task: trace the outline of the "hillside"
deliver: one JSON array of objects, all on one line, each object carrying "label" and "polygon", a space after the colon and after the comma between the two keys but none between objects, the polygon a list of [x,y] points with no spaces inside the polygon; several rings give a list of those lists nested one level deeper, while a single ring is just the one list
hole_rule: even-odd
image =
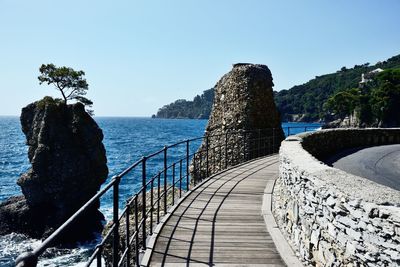
[{"label": "hillside", "polygon": [[179,99],[172,103],[164,106],[158,110],[156,117],[159,118],[178,118],[201,119],[208,119],[210,114],[213,101],[214,97],[214,89],[208,89],[203,92],[200,96],[196,95],[192,101],[188,101],[183,99]]},{"label": "hillside", "polygon": [[367,73],[377,68],[387,69],[400,67],[400,54],[391,58],[386,61],[380,62],[374,65],[370,65],[367,63],[360,65],[355,65],[351,70],[344,67],[335,73],[318,76],[304,84],[295,86],[288,90],[283,90],[275,93],[275,101],[281,113],[282,120],[287,121],[297,120],[306,121],[316,121],[324,118],[325,116],[323,108],[323,105],[332,94],[350,88],[358,87],[362,73]]},{"label": "hillside", "polygon": [[[361,79],[361,74],[369,72],[377,68],[387,69],[390,68],[400,68],[400,54],[385,61],[379,62],[373,66],[368,63],[357,65],[348,69],[344,67],[334,73],[318,76],[304,84],[295,86],[287,90],[282,90],[278,92],[274,92],[275,101],[280,112],[283,121],[301,121],[310,122],[324,120],[326,116],[323,106],[327,99],[335,93],[351,88],[357,87]],[[157,113],[157,117],[162,118],[198,118],[207,119],[210,113],[214,94],[212,88],[203,92],[201,96],[197,95],[192,101],[182,100],[178,100],[159,109]]]}]

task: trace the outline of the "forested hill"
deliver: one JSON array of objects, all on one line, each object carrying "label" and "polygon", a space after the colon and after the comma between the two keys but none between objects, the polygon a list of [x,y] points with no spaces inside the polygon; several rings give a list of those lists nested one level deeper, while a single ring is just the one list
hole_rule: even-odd
[{"label": "forested hill", "polygon": [[[385,69],[392,68],[400,68],[400,54],[385,61],[379,62],[373,66],[367,63],[356,65],[352,68],[343,67],[335,73],[318,76],[304,84],[295,86],[287,90],[282,90],[278,92],[274,92],[275,101],[281,113],[281,117],[283,121],[302,121],[309,122],[323,120],[326,116],[323,106],[327,99],[335,93],[341,91],[351,88],[357,87],[361,79],[361,74],[369,72],[377,68]],[[197,95],[192,101],[182,100],[178,100],[159,109],[157,113],[157,117],[162,118],[194,118],[207,119],[210,113],[214,95],[212,88],[203,92],[201,96]]]},{"label": "forested hill", "polygon": [[210,114],[213,101],[214,97],[214,92],[213,88],[204,91],[200,96],[196,95],[192,101],[188,101],[183,99],[179,99],[172,103],[164,106],[158,110],[156,117],[161,118],[178,118],[201,119],[208,119]]},{"label": "forested hill", "polygon": [[379,62],[373,66],[368,63],[360,65],[356,65],[352,68],[348,69],[345,66],[335,73],[318,76],[304,84],[295,86],[288,90],[282,90],[278,92],[275,92],[275,101],[281,113],[282,120],[287,121],[295,120],[308,121],[316,121],[324,118],[325,114],[323,106],[327,99],[335,93],[346,89],[358,87],[362,73],[367,73],[377,68],[385,69],[392,68],[400,68],[400,54],[385,61]]}]

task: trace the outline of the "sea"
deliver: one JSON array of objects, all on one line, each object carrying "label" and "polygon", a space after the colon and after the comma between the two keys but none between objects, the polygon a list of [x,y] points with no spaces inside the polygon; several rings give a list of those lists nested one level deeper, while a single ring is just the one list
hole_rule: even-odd
[{"label": "sea", "polygon": [[[168,145],[191,138],[203,136],[207,120],[171,119],[158,119],[131,117],[94,117],[99,126],[103,130],[104,138],[103,142],[106,149],[109,172],[108,182],[112,176],[121,172],[143,156],[159,150]],[[21,130],[19,117],[13,116],[0,116],[0,202],[12,196],[23,194],[20,188],[16,183],[17,179],[31,167],[27,157],[27,147],[25,137]],[[37,266],[83,266],[83,262],[89,257],[97,241],[80,244],[75,248],[71,249],[51,249]],[[32,239],[20,234],[14,233],[0,237],[0,267],[9,267],[14,266],[14,261],[19,254],[31,250],[40,244],[41,240]],[[141,176],[134,173],[121,181],[120,198],[123,202],[141,187]],[[107,221],[111,218],[112,197],[107,195],[102,198],[101,205],[101,210]],[[287,135],[287,127],[306,127],[310,130],[319,128],[321,124],[313,123],[283,123],[284,130]],[[150,173],[160,169],[163,160],[159,160],[149,164]],[[191,144],[190,151],[195,152],[200,144],[200,140]],[[290,134],[301,132],[305,128],[290,128]],[[175,150],[176,155],[170,155],[177,160],[182,150]]]}]

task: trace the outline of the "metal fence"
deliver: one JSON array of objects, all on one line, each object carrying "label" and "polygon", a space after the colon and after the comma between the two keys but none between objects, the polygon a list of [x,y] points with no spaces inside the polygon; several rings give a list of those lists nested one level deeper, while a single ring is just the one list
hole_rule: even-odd
[{"label": "metal fence", "polygon": [[[140,255],[146,248],[146,241],[148,236],[153,234],[153,230],[167,212],[169,207],[174,205],[177,199],[181,198],[184,193],[191,190],[195,184],[212,175],[230,167],[256,158],[275,153],[279,150],[281,136],[278,132],[282,133],[281,129],[263,129],[251,131],[233,131],[215,135],[208,135],[179,142],[165,147],[149,155],[143,157],[119,174],[112,177],[111,181],[107,184],[71,217],[37,247],[33,251],[22,254],[16,260],[16,267],[36,266],[40,257],[46,249],[57,244],[57,238],[63,235],[67,227],[76,221],[78,217],[86,212],[91,206],[96,204],[107,192],[112,192],[113,211],[112,220],[106,227],[107,231],[87,262],[86,266],[93,264],[97,266],[140,266]],[[126,203],[124,207],[120,207],[120,196],[119,192],[121,179],[135,171],[140,174],[142,182],[139,189]],[[162,157],[161,169],[157,173],[150,174],[147,170],[148,162],[157,157]],[[319,127],[284,127],[283,130],[286,136],[296,133],[317,129]],[[168,153],[174,149],[181,151],[181,155]],[[191,152],[194,148],[197,152]]]}]

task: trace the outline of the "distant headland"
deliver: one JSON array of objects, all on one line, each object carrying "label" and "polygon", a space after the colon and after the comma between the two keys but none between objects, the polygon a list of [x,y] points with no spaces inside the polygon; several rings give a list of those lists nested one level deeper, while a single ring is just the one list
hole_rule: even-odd
[{"label": "distant headland", "polygon": [[[350,94],[351,89],[363,87],[365,88],[369,86],[362,85],[363,81],[369,81],[366,77],[372,72],[377,69],[387,70],[390,69],[400,69],[400,55],[396,55],[384,61],[380,61],[374,65],[367,63],[356,65],[352,68],[343,67],[334,73],[317,76],[313,79],[301,85],[297,85],[287,90],[274,91],[274,99],[283,121],[292,122],[324,122],[328,123],[334,121],[338,124],[348,124],[352,121],[355,126],[367,126],[369,123],[362,122],[363,118],[355,119],[354,116],[360,116],[360,108],[359,102],[365,100],[366,96],[373,94],[371,90],[363,90],[364,95]],[[165,105],[158,110],[157,114],[152,115],[155,118],[173,118],[196,119],[208,119],[210,114],[214,96],[214,88],[203,91],[202,95],[197,95],[191,100],[179,99],[172,103]],[[342,101],[344,103],[341,107],[334,104],[339,101],[342,96],[348,97]],[[369,87],[373,86],[375,81],[372,80]],[[367,115],[371,117],[378,116],[375,114]],[[239,65],[248,63],[237,63]]]}]

